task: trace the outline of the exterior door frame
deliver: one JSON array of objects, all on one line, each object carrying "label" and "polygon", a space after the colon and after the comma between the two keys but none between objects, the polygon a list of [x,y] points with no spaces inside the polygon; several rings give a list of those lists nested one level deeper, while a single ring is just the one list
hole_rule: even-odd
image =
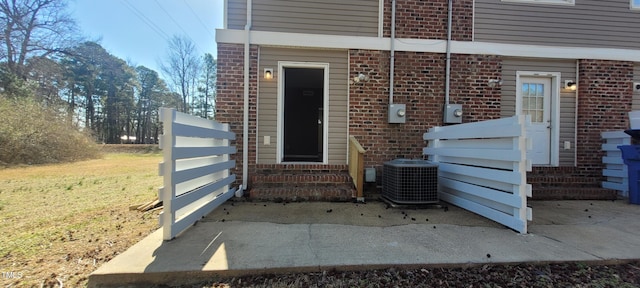
[{"label": "exterior door frame", "polygon": [[[556,167],[559,166],[560,138],[559,131],[560,133],[560,99],[561,77],[561,73],[559,72],[522,71],[516,71],[516,115],[521,114],[522,108],[523,96],[521,92],[521,77],[542,78],[551,79],[551,85],[550,89],[551,93],[549,101],[550,101],[550,152],[550,164],[547,166],[552,166]],[[548,165],[539,165],[543,167]]]},{"label": "exterior door frame", "polygon": [[[277,84],[277,136],[276,163],[279,164],[283,163],[302,164],[328,164],[328,156],[329,104],[329,63],[312,62],[278,61],[278,75],[280,75]],[[302,68],[323,69],[324,73],[323,88],[323,130],[322,134],[323,148],[323,157],[322,162],[283,162],[284,152],[284,103],[285,79],[284,68]]]}]

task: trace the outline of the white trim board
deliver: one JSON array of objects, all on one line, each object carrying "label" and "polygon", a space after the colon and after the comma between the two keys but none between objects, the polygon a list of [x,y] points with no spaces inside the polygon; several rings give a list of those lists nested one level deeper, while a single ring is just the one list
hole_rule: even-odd
[{"label": "white trim board", "polygon": [[574,6],[575,6],[575,0],[500,0],[503,2],[521,3],[524,4],[533,4],[552,5]]},{"label": "white trim board", "polygon": [[[640,50],[608,48],[569,47],[555,46],[513,44],[467,41],[451,41],[451,52],[455,54],[479,54],[520,57],[563,59],[585,59],[631,61],[640,62]],[[331,49],[345,49],[390,50],[390,39],[386,37],[375,37],[328,35],[258,31],[250,31],[251,44],[269,46]],[[396,51],[446,53],[446,40],[396,38],[394,43]],[[216,29],[216,43],[244,44],[245,39],[245,30]]]},{"label": "white trim board", "polygon": [[384,31],[383,27],[384,19],[384,0],[379,0],[378,15],[378,37],[383,37]]}]

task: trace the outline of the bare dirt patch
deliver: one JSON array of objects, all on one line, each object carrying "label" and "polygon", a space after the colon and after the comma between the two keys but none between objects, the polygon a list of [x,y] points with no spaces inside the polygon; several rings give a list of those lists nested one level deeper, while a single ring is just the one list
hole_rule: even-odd
[{"label": "bare dirt patch", "polygon": [[157,176],[157,166],[161,159],[160,154],[107,154],[103,159],[99,159],[65,164],[0,169],[0,244],[0,270],[3,276],[0,282],[3,286],[22,287],[58,286],[61,281],[65,287],[85,287],[88,274],[134,244],[157,228],[157,212],[145,213],[129,210],[129,206],[149,201],[156,197],[158,188],[162,183],[162,178]]}]

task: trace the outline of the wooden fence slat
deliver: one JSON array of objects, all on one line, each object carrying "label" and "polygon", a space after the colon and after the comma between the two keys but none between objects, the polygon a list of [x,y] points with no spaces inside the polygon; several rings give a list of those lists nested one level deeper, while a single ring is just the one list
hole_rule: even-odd
[{"label": "wooden fence slat", "polygon": [[511,184],[520,184],[521,178],[521,172],[515,171],[511,171],[501,170],[479,167],[474,167],[461,165],[457,165],[449,163],[440,163],[439,168],[440,171],[471,176],[471,177],[475,177],[493,181]]},{"label": "wooden fence slat", "polygon": [[602,163],[606,165],[603,170],[602,175],[606,177],[606,181],[601,182],[601,186],[604,188],[617,190],[619,195],[624,197],[628,197],[629,190],[628,175],[628,169],[622,158],[622,153],[617,147],[621,145],[631,145],[631,137],[623,131],[607,131],[601,133],[601,136],[605,142],[601,146],[606,155],[602,159]]},{"label": "wooden fence slat", "polygon": [[422,138],[429,141],[428,146],[423,149],[423,153],[428,156],[430,160],[438,163],[439,195],[441,199],[505,225],[521,233],[527,233],[527,221],[531,219],[532,211],[526,205],[527,199],[531,194],[531,186],[526,183],[526,172],[530,170],[530,163],[526,158],[526,128],[530,122],[530,118],[520,115],[513,117],[441,127],[432,127]]},{"label": "wooden fence slat", "polygon": [[604,169],[603,172],[603,176],[612,177],[616,177],[623,178],[628,177],[628,172],[621,169],[620,170]]},{"label": "wooden fence slat", "polygon": [[236,148],[227,146],[228,147],[176,147],[174,150],[176,157],[181,159],[188,158],[215,156],[226,154],[232,154],[236,153]]},{"label": "wooden fence slat", "polygon": [[[200,220],[214,209],[233,197],[233,196],[237,188],[233,188],[216,198],[212,201],[201,207],[195,211],[177,221],[173,225],[172,229],[177,232],[172,236],[175,237],[179,233],[192,226],[195,222]],[[169,238],[164,240],[170,240]]]},{"label": "wooden fence slat", "polygon": [[197,127],[174,123],[172,126],[175,132],[174,136],[189,137],[208,138],[227,139],[231,140],[235,140],[235,135],[233,132],[214,130],[207,128]]},{"label": "wooden fence slat", "polygon": [[441,184],[452,189],[474,196],[488,198],[495,202],[512,206],[518,206],[520,202],[520,196],[508,193],[467,183],[445,178],[440,178],[439,181]]},{"label": "wooden fence slat", "polygon": [[[490,160],[511,161],[515,161],[519,160],[520,156],[519,151],[499,149],[492,149],[450,148],[424,148],[424,154],[437,154],[440,156],[453,156],[466,158],[483,159]],[[478,153],[481,151],[483,153]]]},{"label": "wooden fence slat", "polygon": [[525,131],[520,128],[526,121],[524,116],[514,116],[512,117],[483,121],[440,127],[437,129],[432,128],[429,132],[423,135],[423,140],[444,139],[466,139],[475,138],[479,139],[484,138],[491,138],[514,137],[524,135]]},{"label": "wooden fence slat", "polygon": [[231,175],[231,176],[198,188],[188,193],[181,195],[174,200],[176,205],[179,207],[182,207],[203,197],[221,189],[228,185],[232,184],[235,181],[236,177],[235,175]]},{"label": "wooden fence slat", "polygon": [[163,152],[163,160],[159,167],[160,173],[163,177],[164,185],[159,191],[159,197],[163,202],[163,210],[160,214],[160,224],[163,230],[163,240],[170,240],[234,195],[236,189],[229,186],[235,181],[235,175],[229,174],[229,169],[235,168],[235,160],[230,160],[229,154],[236,153],[236,148],[229,145],[229,140],[235,140],[235,133],[229,131],[229,124],[223,124],[178,112],[173,109],[161,108],[159,112],[160,118],[163,125],[163,134],[159,138]]},{"label": "wooden fence slat", "polygon": [[463,133],[456,131],[443,130],[438,132],[433,133],[428,136],[423,137],[424,140],[443,139],[456,139],[485,138],[502,137],[506,137],[509,135],[514,135],[518,136],[521,134],[516,134],[521,132],[519,126],[510,125],[512,126],[503,126],[488,128],[472,129]]},{"label": "wooden fence slat", "polygon": [[450,203],[470,211],[472,211],[477,214],[495,221],[522,233],[526,233],[526,221],[487,207],[449,193],[441,193],[440,197],[443,200]]},{"label": "wooden fence slat", "polygon": [[215,173],[221,171],[233,168],[235,167],[235,161],[228,161],[205,166],[184,170],[179,171],[175,171],[172,176],[174,183],[182,183],[192,179]]}]

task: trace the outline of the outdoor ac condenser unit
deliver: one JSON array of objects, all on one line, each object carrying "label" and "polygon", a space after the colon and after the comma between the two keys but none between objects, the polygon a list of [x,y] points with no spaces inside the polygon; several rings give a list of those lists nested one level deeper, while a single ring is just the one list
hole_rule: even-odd
[{"label": "outdoor ac condenser unit", "polygon": [[435,163],[424,160],[396,159],[384,163],[382,179],[383,185],[382,197],[392,202],[399,204],[433,204],[439,202],[438,191],[438,167]]}]

